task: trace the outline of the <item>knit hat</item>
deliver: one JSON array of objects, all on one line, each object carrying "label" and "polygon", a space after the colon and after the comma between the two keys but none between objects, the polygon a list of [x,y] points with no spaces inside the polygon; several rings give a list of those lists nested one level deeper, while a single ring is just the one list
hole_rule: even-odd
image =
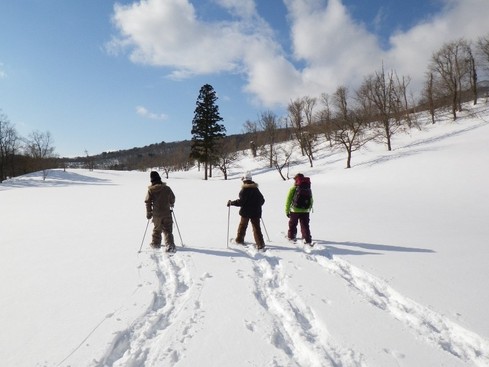
[{"label": "knit hat", "polygon": [[243,176],[242,179],[242,180],[246,180],[251,181],[252,179],[252,175],[250,171],[246,171]]},{"label": "knit hat", "polygon": [[151,183],[160,182],[161,182],[161,178],[159,174],[157,173],[159,172],[153,171],[150,173],[150,177]]},{"label": "knit hat", "polygon": [[294,178],[296,185],[300,184],[302,180],[304,177],[305,176],[301,173],[297,173],[294,177]]}]

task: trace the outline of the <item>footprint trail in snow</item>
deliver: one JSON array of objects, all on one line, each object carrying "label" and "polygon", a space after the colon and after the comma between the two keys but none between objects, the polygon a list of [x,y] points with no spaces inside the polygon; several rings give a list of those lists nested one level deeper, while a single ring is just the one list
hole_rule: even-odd
[{"label": "footprint trail in snow", "polygon": [[[158,286],[154,293],[152,301],[145,312],[141,315],[126,329],[117,334],[103,358],[94,365],[98,367],[115,366],[132,366],[155,365],[156,362],[171,365],[179,361],[183,354],[185,347],[185,340],[194,336],[198,330],[195,326],[203,311],[200,306],[199,298],[204,279],[194,285],[189,273],[185,268],[185,263],[183,259],[176,257],[168,257],[162,254],[155,253],[151,255]],[[161,340],[165,333],[172,333],[174,342],[165,349],[161,349]],[[192,316],[175,322],[184,307],[190,308]]]},{"label": "footprint trail in snow", "polygon": [[283,350],[293,363],[298,366],[324,367],[329,366],[366,366],[362,355],[350,349],[336,345],[329,334],[325,325],[315,316],[314,312],[287,283],[287,277],[283,270],[282,262],[279,258],[268,253],[257,253],[253,250],[247,249],[248,254],[254,258],[253,268],[255,283],[255,296],[260,304],[272,318],[273,332],[269,337],[272,344],[277,348]]},{"label": "footprint trail in snow", "polygon": [[352,265],[341,258],[321,255],[319,250],[314,253],[304,255],[309,260],[317,263],[332,273],[343,279],[373,305],[387,312],[393,317],[403,323],[413,332],[430,344],[435,345],[465,362],[469,362],[477,366],[489,366],[489,341],[477,334],[464,328],[438,313],[404,296],[392,288],[384,281]]}]

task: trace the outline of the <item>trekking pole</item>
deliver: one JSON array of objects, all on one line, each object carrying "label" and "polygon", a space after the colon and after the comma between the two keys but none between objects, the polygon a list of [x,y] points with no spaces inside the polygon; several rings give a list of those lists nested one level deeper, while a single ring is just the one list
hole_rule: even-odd
[{"label": "trekking pole", "polygon": [[176,218],[174,211],[173,209],[172,212],[173,216],[176,226],[179,236],[181,244],[181,247],[185,247],[183,243],[182,237],[180,232],[178,224]]},{"label": "trekking pole", "polygon": [[268,234],[265,224],[263,220],[263,218],[261,218],[262,223],[267,237],[268,242],[272,242],[271,241]]},{"label": "trekking pole", "polygon": [[230,219],[230,206],[228,206],[228,215],[227,219],[228,217],[227,224],[227,233],[226,244],[226,248],[229,248],[229,235]]},{"label": "trekking pole", "polygon": [[145,231],[144,232],[143,238],[141,244],[140,248],[139,249],[138,253],[141,253],[141,251],[144,241],[148,227],[150,220],[151,219],[148,219]]}]

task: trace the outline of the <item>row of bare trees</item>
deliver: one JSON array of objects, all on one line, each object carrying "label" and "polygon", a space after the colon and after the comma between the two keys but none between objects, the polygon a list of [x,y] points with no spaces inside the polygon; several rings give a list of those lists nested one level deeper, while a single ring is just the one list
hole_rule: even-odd
[{"label": "row of bare trees", "polygon": [[[285,168],[289,165],[293,150],[299,148],[302,155],[308,158],[312,168],[321,134],[329,141],[330,148],[344,150],[347,156],[346,167],[351,168],[352,154],[370,141],[375,140],[384,143],[388,151],[392,150],[392,139],[396,134],[414,127],[419,127],[414,112],[421,108],[427,109],[431,112],[432,122],[436,122],[436,110],[442,107],[449,107],[455,120],[463,102],[471,98],[476,104],[478,96],[477,79],[478,71],[489,70],[489,35],[480,38],[475,45],[464,39],[460,39],[445,44],[433,54],[427,69],[425,87],[417,102],[409,92],[410,76],[398,76],[395,70],[386,71],[383,65],[379,70],[364,78],[363,82],[355,91],[340,85],[332,95],[323,94],[319,99],[308,97],[298,98],[291,101],[287,107],[287,115],[281,118],[268,111],[263,113],[257,122],[246,121],[244,130],[257,136],[260,132],[261,139],[254,139],[251,146],[253,154],[267,157],[270,168],[275,167],[282,178],[286,179]],[[296,144],[289,144],[287,149],[276,143],[287,139],[278,139],[278,131],[285,131],[288,139],[293,139]]]},{"label": "row of bare trees", "polygon": [[0,183],[9,177],[11,177],[35,171],[42,171],[44,180],[48,173],[48,169],[52,167],[54,163],[52,159],[55,157],[54,151],[53,140],[49,132],[43,132],[35,131],[31,133],[27,139],[21,137],[18,133],[14,126],[9,120],[5,114],[0,112]]},{"label": "row of bare trees", "polygon": [[[256,122],[246,122],[245,129],[249,132],[253,132],[258,135],[256,129],[261,129],[261,138],[253,141],[256,151],[263,157],[267,157],[270,168],[275,168],[284,180],[288,177],[284,170],[289,166],[292,155],[294,149],[298,148],[303,156],[307,157],[311,167],[313,167],[315,156],[319,148],[320,135],[324,136],[329,142],[331,147],[344,149],[347,153],[347,168],[351,167],[352,153],[360,148],[372,139],[381,139],[386,143],[388,151],[392,149],[392,137],[406,126],[412,124],[408,106],[407,87],[410,79],[403,77],[399,78],[395,72],[386,73],[383,67],[380,71],[366,78],[358,90],[352,93],[346,86],[338,87],[334,94],[330,95],[323,94],[319,100],[309,97],[299,98],[290,102],[288,106],[286,118],[280,118],[270,111],[264,112]],[[277,143],[291,138],[295,143],[286,146]]]}]

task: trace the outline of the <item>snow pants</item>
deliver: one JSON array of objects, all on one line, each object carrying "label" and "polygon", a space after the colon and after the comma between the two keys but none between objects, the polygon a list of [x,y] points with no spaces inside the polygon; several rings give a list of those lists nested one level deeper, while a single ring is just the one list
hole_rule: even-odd
[{"label": "snow pants", "polygon": [[241,219],[238,228],[236,239],[236,243],[243,243],[248,225],[249,222],[251,222],[255,242],[258,249],[263,248],[265,245],[260,225],[260,218],[253,218],[241,217]]},{"label": "snow pants", "polygon": [[170,216],[158,217],[153,217],[154,227],[152,237],[152,243],[157,246],[161,245],[162,239],[162,233],[164,234],[165,240],[165,245],[172,247],[174,246],[174,238],[172,233],[173,225],[173,221],[171,215]]},{"label": "snow pants", "polygon": [[297,226],[299,222],[300,224],[301,232],[303,240],[307,243],[311,243],[312,240],[310,230],[309,224],[310,220],[309,212],[304,213],[300,213],[290,212],[289,220],[288,227],[289,225],[288,234],[288,239],[295,239],[297,235]]}]

